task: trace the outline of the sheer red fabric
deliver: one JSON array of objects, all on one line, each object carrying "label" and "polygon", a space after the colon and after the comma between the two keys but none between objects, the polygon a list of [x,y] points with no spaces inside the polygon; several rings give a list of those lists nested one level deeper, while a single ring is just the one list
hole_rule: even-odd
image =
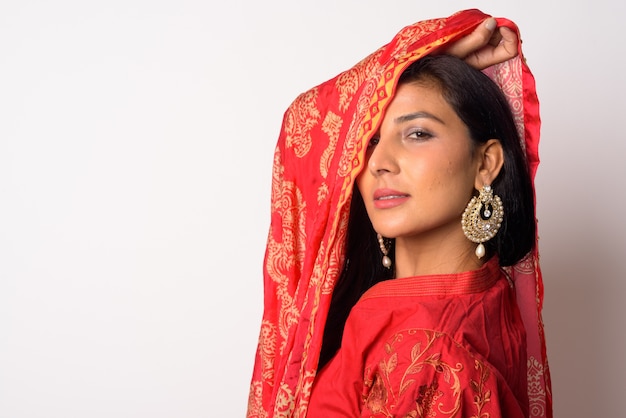
[{"label": "sheer red fabric", "polygon": [[[248,405],[248,417],[306,417],[316,373],[324,328],[333,288],[344,260],[344,246],[350,200],[354,181],[364,164],[364,151],[368,140],[377,129],[385,109],[393,95],[399,75],[412,62],[469,33],[488,16],[477,10],[467,10],[446,18],[423,21],[402,29],[390,42],[348,70],[300,95],[286,111],[276,149],[272,177],[271,222],[264,265],[264,310]],[[529,417],[551,417],[551,396],[541,315],[543,289],[536,247],[524,260],[505,271],[514,283],[520,313],[527,337],[527,387]],[[519,57],[484,70],[503,90],[513,109],[533,178],[539,161],[538,152],[540,120],[534,80],[522,54],[520,41]],[[498,23],[517,31],[517,26],[505,19],[498,19]],[[449,348],[457,354],[464,351],[450,342]],[[505,390],[490,395],[504,398]],[[424,333],[425,343],[434,336]]]}]

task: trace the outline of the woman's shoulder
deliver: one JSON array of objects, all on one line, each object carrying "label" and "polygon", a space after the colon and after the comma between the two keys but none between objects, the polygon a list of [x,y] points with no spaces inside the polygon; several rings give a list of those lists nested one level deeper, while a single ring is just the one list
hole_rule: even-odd
[{"label": "woman's shoulder", "polygon": [[377,356],[371,356],[369,363],[365,365],[363,396],[363,413],[376,416],[481,416],[488,411],[492,417],[503,416],[511,417],[524,416],[518,400],[498,372],[483,358],[467,349],[445,333],[424,329],[413,328],[397,332],[388,339]]}]

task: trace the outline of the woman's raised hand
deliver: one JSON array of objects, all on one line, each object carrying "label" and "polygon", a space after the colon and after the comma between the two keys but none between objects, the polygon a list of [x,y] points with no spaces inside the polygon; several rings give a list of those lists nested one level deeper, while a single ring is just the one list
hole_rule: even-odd
[{"label": "woman's raised hand", "polygon": [[492,18],[488,18],[482,23],[470,34],[455,42],[442,52],[452,55],[462,59],[472,66],[481,70],[495,64],[500,63],[517,56],[518,52],[518,38],[515,32],[508,28],[504,27],[497,27],[496,19]]}]

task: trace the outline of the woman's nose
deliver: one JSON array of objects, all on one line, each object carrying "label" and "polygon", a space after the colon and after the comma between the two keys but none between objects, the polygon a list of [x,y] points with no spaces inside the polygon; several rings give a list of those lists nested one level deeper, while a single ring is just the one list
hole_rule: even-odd
[{"label": "woman's nose", "polygon": [[373,175],[381,175],[385,173],[396,173],[398,168],[396,157],[396,151],[391,141],[385,140],[383,138],[379,138],[374,146],[372,145],[368,161],[368,168]]}]

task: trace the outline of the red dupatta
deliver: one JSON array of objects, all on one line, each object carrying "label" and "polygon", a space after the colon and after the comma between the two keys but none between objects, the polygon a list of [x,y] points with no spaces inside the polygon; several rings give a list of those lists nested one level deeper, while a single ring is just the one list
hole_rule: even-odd
[{"label": "red dupatta", "polygon": [[[393,96],[399,76],[412,62],[468,34],[489,16],[477,10],[467,10],[446,18],[426,20],[404,28],[388,43],[350,69],[300,95],[286,111],[274,158],[271,200],[271,220],[264,265],[264,311],[249,398],[247,417],[305,417],[312,384],[315,377],[325,323],[334,286],[344,262],[344,247],[352,188],[356,177],[363,167],[365,145],[380,123],[386,107]],[[518,301],[528,334],[528,380],[531,417],[552,417],[550,384],[541,316],[543,289],[536,247],[524,260],[507,270],[516,284]],[[518,57],[484,70],[502,89],[510,102],[523,143],[533,179],[539,162],[538,149],[540,122],[534,79],[522,55],[520,41]],[[505,19],[498,19],[498,24],[518,32],[517,26]]]}]

